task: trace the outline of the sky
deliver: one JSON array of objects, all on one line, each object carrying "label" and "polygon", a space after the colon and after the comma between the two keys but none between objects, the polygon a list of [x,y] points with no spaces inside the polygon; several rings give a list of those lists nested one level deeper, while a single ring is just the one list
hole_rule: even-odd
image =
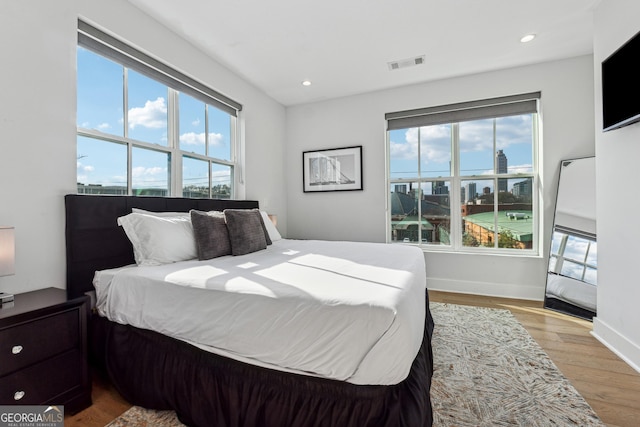
[{"label": "sky", "polygon": [[[482,175],[493,174],[495,151],[502,149],[507,157],[509,173],[533,173],[533,153],[531,115],[524,115],[500,118],[496,119],[496,141],[494,149],[493,136],[493,119],[460,122],[460,175],[470,177],[465,183],[476,182],[478,191],[490,184],[490,181],[481,181]],[[418,177],[418,163],[420,164],[420,176],[430,178],[451,176],[450,167],[452,157],[451,144],[451,126],[447,124],[421,127],[419,133],[418,128],[402,129],[390,131],[390,163],[391,179]],[[418,162],[418,134],[421,138],[420,153],[420,162]],[[509,192],[515,182],[523,181],[520,179],[509,180]]]},{"label": "sky", "polygon": [[[106,134],[121,137],[125,137],[123,81],[124,67],[78,46],[77,55],[77,83],[78,87],[77,108],[77,125],[81,128],[96,130]],[[178,132],[181,149],[188,152],[205,155],[205,139],[209,139],[209,156],[224,160],[231,160],[231,115],[181,92],[178,97],[179,121]],[[167,87],[135,71],[128,70],[128,104],[126,108],[128,119],[126,129],[128,138],[166,147],[168,143],[168,130],[169,92]],[[80,183],[126,186],[127,152],[126,145],[78,136],[77,175]],[[168,180],[170,164],[168,154],[150,149],[134,147],[132,151],[132,179],[134,188],[169,188]],[[183,165],[183,185],[208,185],[208,163],[197,158],[185,158]],[[230,167],[218,166],[213,171],[213,186],[216,182],[229,183]],[[205,112],[208,108],[208,128]]]},{"label": "sky", "polygon": [[[597,281],[597,243],[587,239],[572,235],[565,234],[556,230],[553,234],[551,252],[552,256],[550,260],[549,270],[565,276],[588,282],[595,285]],[[561,270],[557,272],[556,259],[553,255],[558,255],[559,253],[564,259]],[[585,267],[586,263],[595,268]],[[563,239],[565,244],[563,249],[561,245]],[[564,251],[560,253],[561,249]]]}]

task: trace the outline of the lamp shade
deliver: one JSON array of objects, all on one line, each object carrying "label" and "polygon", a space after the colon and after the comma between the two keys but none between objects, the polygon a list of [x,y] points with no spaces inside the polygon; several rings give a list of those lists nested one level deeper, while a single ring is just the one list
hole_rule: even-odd
[{"label": "lamp shade", "polygon": [[14,227],[0,226],[0,276],[13,275],[15,272],[15,244]]}]

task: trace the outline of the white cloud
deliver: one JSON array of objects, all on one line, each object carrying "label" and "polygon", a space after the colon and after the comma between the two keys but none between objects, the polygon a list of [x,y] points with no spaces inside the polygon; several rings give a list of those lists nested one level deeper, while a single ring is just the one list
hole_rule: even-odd
[{"label": "white cloud", "polygon": [[84,173],[93,172],[95,168],[93,166],[89,165],[83,165],[81,162],[77,162],[77,171],[80,173]]},{"label": "white cloud", "polygon": [[108,123],[102,123],[95,127],[99,130],[104,130],[112,128],[110,127],[112,126]]},{"label": "white cloud", "polygon": [[[450,161],[450,131],[448,126],[430,126],[420,128],[420,137],[422,141],[421,151],[422,159],[428,162],[442,163]],[[392,158],[399,159],[416,159],[418,155],[418,128],[410,128],[404,133],[405,140],[401,142],[390,141],[390,153]]]},{"label": "white cloud", "polygon": [[205,141],[205,133],[186,132],[188,133],[181,134],[179,138],[181,144],[190,145],[203,145]]},{"label": "white cloud", "polygon": [[166,173],[166,168],[161,167],[157,166],[153,167],[147,167],[140,166],[132,168],[132,177],[135,178],[152,177],[161,174]]},{"label": "white cloud", "polygon": [[533,170],[533,166],[530,164],[522,164],[520,165],[508,166],[508,172],[511,173],[531,173]]},{"label": "white cloud", "polygon": [[[180,135],[180,143],[187,145],[204,145],[205,141],[205,133],[188,132]],[[223,139],[223,135],[219,133],[209,133],[209,141],[212,146],[222,146],[224,142]]]},{"label": "white cloud", "polygon": [[198,118],[190,123],[194,126],[198,126],[200,123],[200,119]]},{"label": "white cloud", "polygon": [[220,133],[210,133],[209,136],[209,141],[210,145],[217,147],[223,146],[224,144],[223,135]]},{"label": "white cloud", "polygon": [[144,107],[133,107],[128,111],[129,125],[132,130],[138,125],[146,128],[157,129],[166,127],[167,113],[167,106],[163,97],[159,97],[154,101],[150,100],[146,101]]},{"label": "white cloud", "polygon": [[94,171],[94,167],[90,165],[83,165],[81,162],[77,161],[77,181],[80,182],[84,182],[88,181],[90,173]]}]

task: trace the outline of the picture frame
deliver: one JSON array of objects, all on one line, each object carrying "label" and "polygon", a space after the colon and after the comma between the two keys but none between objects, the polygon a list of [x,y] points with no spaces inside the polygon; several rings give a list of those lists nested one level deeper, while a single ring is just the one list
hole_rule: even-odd
[{"label": "picture frame", "polygon": [[304,193],[311,192],[349,191],[363,190],[362,167],[362,146],[351,146],[348,147],[309,151],[303,152],[303,189]]}]

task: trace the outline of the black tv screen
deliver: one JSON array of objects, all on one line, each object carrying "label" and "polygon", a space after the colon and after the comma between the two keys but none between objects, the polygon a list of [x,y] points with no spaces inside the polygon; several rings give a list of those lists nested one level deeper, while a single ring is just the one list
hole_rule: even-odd
[{"label": "black tv screen", "polygon": [[603,131],[613,130],[640,121],[640,33],[638,33],[602,62],[602,91]]}]

